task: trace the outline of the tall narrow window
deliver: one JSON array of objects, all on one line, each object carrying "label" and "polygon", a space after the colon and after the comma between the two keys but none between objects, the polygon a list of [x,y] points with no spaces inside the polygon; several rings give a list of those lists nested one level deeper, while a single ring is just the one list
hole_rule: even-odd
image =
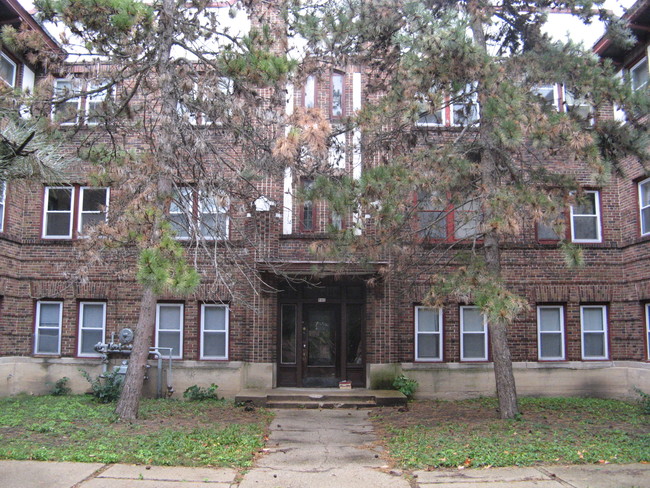
[{"label": "tall narrow window", "polygon": [[95,93],[89,93],[86,97],[86,124],[91,125],[97,125],[101,120],[101,116],[104,112],[103,105],[107,98],[107,90],[94,91],[99,89],[103,84],[98,82],[96,83],[88,83],[87,88],[87,92],[93,92]]},{"label": "tall narrow window", "polygon": [[331,116],[334,118],[342,117],[344,114],[344,74],[339,72],[333,72],[332,75],[331,112]]},{"label": "tall narrow window", "polygon": [[480,205],[478,201],[471,200],[456,208],[454,214],[454,238],[459,240],[476,238],[480,228]]},{"label": "tall narrow window", "polygon": [[100,356],[93,347],[98,343],[102,343],[105,339],[105,328],[106,304],[102,302],[81,302],[79,312],[79,326],[78,355],[81,357],[95,357]]},{"label": "tall narrow window", "polygon": [[479,119],[479,111],[478,96],[475,83],[470,83],[466,85],[465,89],[453,96],[451,102],[451,121],[452,125],[461,126],[469,126],[475,124]]},{"label": "tall narrow window", "polygon": [[564,310],[562,306],[539,306],[537,310],[538,334],[538,356],[539,360],[565,360],[564,339]]},{"label": "tall narrow window", "polygon": [[316,78],[312,75],[307,78],[305,83],[304,90],[304,104],[305,108],[314,108],[316,105]]},{"label": "tall narrow window", "polygon": [[296,305],[285,304],[281,306],[281,343],[280,347],[281,351],[281,364],[296,364],[297,342],[296,332],[297,328],[297,318]]},{"label": "tall narrow window", "polygon": [[62,79],[56,80],[54,89],[55,103],[53,109],[53,120],[63,125],[74,125],[78,123],[78,116],[81,106],[81,98],[79,94],[78,82],[72,80]]},{"label": "tall narrow window", "polygon": [[571,223],[572,241],[588,243],[593,242],[601,242],[601,228],[600,211],[599,192],[595,191],[586,191],[580,200],[576,205],[571,206]]},{"label": "tall narrow window", "polygon": [[109,196],[109,188],[97,188],[83,187],[80,189],[79,206],[78,231],[79,236],[87,235],[90,228],[98,224],[106,221]]},{"label": "tall narrow window", "polygon": [[650,75],[648,63],[648,59],[649,58],[645,57],[630,69],[630,78],[633,90],[638,90],[647,89],[649,80],[650,80]]},{"label": "tall narrow window", "polygon": [[461,318],[461,360],[466,361],[486,361],[488,358],[488,347],[487,339],[488,331],[486,318],[481,313],[478,307],[470,306],[464,306],[460,308]]},{"label": "tall narrow window", "polygon": [[56,238],[63,239],[72,237],[72,215],[74,192],[74,187],[47,187],[45,190],[45,196],[43,226],[43,238]]},{"label": "tall narrow window", "polygon": [[334,168],[341,169],[345,169],[346,165],[346,132],[342,132],[335,135],[330,138],[329,159],[330,165]]},{"label": "tall narrow window", "polygon": [[582,359],[608,359],[607,320],[607,315],[606,306],[581,306],[582,354]]},{"label": "tall narrow window", "polygon": [[174,230],[178,239],[189,239],[192,233],[191,224],[193,215],[193,190],[189,187],[179,187],[176,192],[170,204],[169,217],[172,229]]},{"label": "tall narrow window", "polygon": [[447,240],[447,216],[448,212],[445,209],[447,203],[442,203],[436,194],[430,194],[421,190],[418,194],[418,230],[421,236],[426,239]]},{"label": "tall narrow window", "polygon": [[227,305],[211,305],[203,304],[201,308],[201,332],[202,336],[201,347],[201,359],[228,359],[228,353],[229,309]]},{"label": "tall narrow window", "polygon": [[211,195],[200,193],[198,201],[198,209],[199,229],[202,237],[209,240],[220,240],[227,239],[228,235],[228,218],[227,213],[229,206],[229,199],[224,195]]},{"label": "tall narrow window", "polygon": [[639,194],[640,216],[640,221],[641,235],[645,236],[650,234],[650,178],[649,178],[639,183]]},{"label": "tall narrow window", "polygon": [[[314,205],[312,199],[305,199],[302,206],[301,225],[301,231],[306,232],[310,232],[314,231],[315,223],[314,215],[315,211]],[[302,181],[303,192],[309,192],[313,187],[313,180],[307,179]]]},{"label": "tall narrow window", "polygon": [[417,306],[415,309],[415,357],[416,361],[442,361],[442,309]]},{"label": "tall narrow window", "polygon": [[62,302],[50,302],[38,301],[36,311],[36,321],[35,354],[42,354],[59,355],[61,350],[61,344]]},{"label": "tall narrow window", "polygon": [[183,329],[183,322],[184,306],[181,304],[158,304],[156,316],[156,347],[165,348],[160,351],[165,357],[169,351],[167,348],[171,348],[172,357],[178,359],[182,359]]},{"label": "tall narrow window", "polygon": [[6,185],[6,181],[0,181],[0,232],[4,231],[5,209]]},{"label": "tall narrow window", "polygon": [[17,65],[7,56],[3,53],[0,52],[0,77],[5,83],[11,87],[15,87],[16,79]]}]

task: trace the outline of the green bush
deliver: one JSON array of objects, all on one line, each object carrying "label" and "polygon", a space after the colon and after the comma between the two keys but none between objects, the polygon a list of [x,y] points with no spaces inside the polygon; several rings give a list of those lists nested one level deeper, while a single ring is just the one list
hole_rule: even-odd
[{"label": "green bush", "polygon": [[97,399],[101,403],[110,403],[116,401],[120,396],[123,384],[124,374],[118,374],[118,368],[117,368],[111,372],[107,372],[94,379],[84,370],[79,369],[82,375],[91,385],[91,395]]},{"label": "green bush", "polygon": [[70,381],[68,377],[62,377],[61,379],[57,380],[54,384],[53,388],[50,393],[54,396],[63,396],[67,395],[71,393],[71,388],[66,384]]},{"label": "green bush", "polygon": [[393,382],[393,387],[405,395],[409,401],[413,399],[415,393],[419,385],[417,381],[409,378],[403,374],[396,377]]},{"label": "green bush", "polygon": [[641,411],[645,415],[650,415],[650,394],[644,392],[638,388],[635,387],[634,390],[640,397],[638,401]]},{"label": "green bush", "polygon": [[198,385],[194,385],[187,388],[183,394],[183,397],[191,401],[215,400],[219,399],[216,391],[218,387],[217,385],[213,383],[208,387],[199,387]]}]

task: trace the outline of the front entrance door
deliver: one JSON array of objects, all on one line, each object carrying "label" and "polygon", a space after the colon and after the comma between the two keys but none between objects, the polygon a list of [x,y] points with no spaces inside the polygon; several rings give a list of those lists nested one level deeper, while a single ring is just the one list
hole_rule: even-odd
[{"label": "front entrance door", "polygon": [[354,387],[365,387],[365,287],[362,282],[353,281],[346,283],[322,283],[317,286],[290,284],[279,294],[278,305],[278,345],[277,386],[320,387],[337,387],[340,381],[349,379]]},{"label": "front entrance door", "polygon": [[303,386],[310,387],[331,387],[338,386],[339,378],[337,360],[340,356],[339,352],[340,342],[340,306],[328,304],[303,304]]}]

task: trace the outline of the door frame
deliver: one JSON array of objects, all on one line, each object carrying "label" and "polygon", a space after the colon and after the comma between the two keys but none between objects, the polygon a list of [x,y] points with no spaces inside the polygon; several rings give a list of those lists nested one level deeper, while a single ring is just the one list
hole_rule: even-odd
[{"label": "door frame", "polygon": [[[324,281],[318,285],[287,283],[278,295],[277,305],[278,311],[276,370],[276,387],[313,387],[319,385],[311,385],[304,380],[309,377],[307,373],[307,340],[304,308],[319,305],[336,306],[338,320],[336,342],[335,375],[337,380],[351,380],[354,387],[366,387],[365,373],[366,369],[366,346],[365,342],[366,332],[366,288],[363,280],[351,280],[349,281]],[[294,323],[293,362],[283,362],[283,315],[284,309],[292,312]],[[356,337],[358,351],[354,363],[347,361],[349,328],[354,320],[352,309],[356,314],[356,324],[358,337]]]}]

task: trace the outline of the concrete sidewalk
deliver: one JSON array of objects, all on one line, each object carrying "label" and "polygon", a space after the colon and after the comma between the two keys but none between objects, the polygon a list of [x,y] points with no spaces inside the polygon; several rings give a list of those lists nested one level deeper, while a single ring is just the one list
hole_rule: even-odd
[{"label": "concrete sidewalk", "polygon": [[242,474],[232,469],[193,468],[22,461],[0,461],[0,488],[273,488],[530,488],[650,488],[650,464],[618,465],[557,466],[423,471],[404,473],[389,467],[369,421],[367,410],[277,410],[265,452],[248,472]]}]

